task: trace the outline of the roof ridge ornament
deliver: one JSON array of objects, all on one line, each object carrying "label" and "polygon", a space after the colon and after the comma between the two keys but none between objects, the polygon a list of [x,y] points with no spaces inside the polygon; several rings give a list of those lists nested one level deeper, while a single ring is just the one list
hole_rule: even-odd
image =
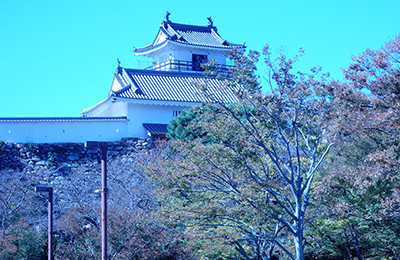
[{"label": "roof ridge ornament", "polygon": [[116,72],[117,74],[121,74],[122,70],[122,67],[120,67],[120,63],[121,63],[119,59],[117,58],[116,57],[117,61],[118,64],[117,65]]},{"label": "roof ridge ornament", "polygon": [[172,22],[169,20],[169,17],[171,13],[167,11],[164,19],[161,24],[161,26],[162,26],[166,29],[168,29],[168,24]]},{"label": "roof ridge ornament", "polygon": [[208,27],[213,27],[213,21],[211,17],[212,16],[208,17],[207,16],[208,22],[209,20]]},{"label": "roof ridge ornament", "polygon": [[170,22],[169,17],[171,13],[167,11],[165,17],[164,21],[166,22]]}]

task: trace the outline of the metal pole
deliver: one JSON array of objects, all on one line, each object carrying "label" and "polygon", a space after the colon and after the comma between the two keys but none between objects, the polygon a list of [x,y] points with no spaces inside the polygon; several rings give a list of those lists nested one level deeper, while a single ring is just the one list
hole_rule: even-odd
[{"label": "metal pole", "polygon": [[53,246],[52,248],[53,242],[53,187],[50,187],[36,186],[35,189],[36,192],[48,192],[49,197],[48,198],[48,260],[53,260]]},{"label": "metal pole", "polygon": [[101,162],[102,174],[102,188],[101,192],[102,204],[101,222],[102,232],[101,230],[102,236],[102,260],[107,260],[107,195],[108,191],[107,184],[107,142],[90,141],[86,141],[85,143],[85,147],[100,147],[102,156]]},{"label": "metal pole", "polygon": [[102,194],[101,192],[102,200],[102,213],[101,217],[102,221],[102,260],[107,260],[107,194],[108,190],[107,185],[107,143],[105,142],[100,142],[101,149],[102,155],[101,165],[102,169]]},{"label": "metal pole", "polygon": [[48,260],[53,260],[53,246],[52,248],[53,242],[53,188],[51,187],[47,187],[48,193],[49,191],[48,206]]}]

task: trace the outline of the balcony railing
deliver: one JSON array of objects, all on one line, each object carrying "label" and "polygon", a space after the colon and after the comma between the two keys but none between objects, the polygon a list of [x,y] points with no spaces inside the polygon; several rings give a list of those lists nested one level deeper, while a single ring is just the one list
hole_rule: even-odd
[{"label": "balcony railing", "polygon": [[[152,70],[169,71],[173,70],[176,71],[194,71],[201,72],[205,69],[201,68],[200,64],[191,62],[192,61],[174,60],[166,60],[166,61],[152,65],[144,69],[148,70]],[[222,70],[228,70],[228,68],[233,66],[225,65],[219,65],[217,66],[221,66]]]}]

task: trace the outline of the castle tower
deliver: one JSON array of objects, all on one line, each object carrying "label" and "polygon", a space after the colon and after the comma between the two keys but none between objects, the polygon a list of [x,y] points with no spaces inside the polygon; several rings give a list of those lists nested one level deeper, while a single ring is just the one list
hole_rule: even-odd
[{"label": "castle tower", "polygon": [[[201,64],[215,58],[218,64],[226,67],[226,53],[235,48],[242,50],[246,49],[244,44],[234,44],[223,39],[219,34],[210,16],[208,25],[202,26],[173,23],[169,19],[169,12],[159,26],[157,35],[152,43],[144,47],[134,49],[135,55],[139,57],[145,57],[152,60],[152,65],[147,68],[134,69],[121,67],[119,63],[115,72],[111,87],[107,98],[91,107],[82,111],[83,117],[127,117],[126,129],[127,137],[162,136],[167,133],[167,126],[172,118],[180,114],[182,110],[204,103],[215,102],[210,98],[210,94],[224,103],[232,103],[238,101],[233,89],[221,91],[224,82],[214,78],[208,78],[202,74]],[[206,83],[209,87],[207,96],[203,94],[195,85]]]},{"label": "castle tower", "polygon": [[208,25],[204,26],[182,24],[174,23],[169,20],[170,13],[167,12],[165,19],[161,22],[158,33],[152,43],[144,47],[134,49],[135,56],[143,56],[152,59],[153,65],[145,69],[161,70],[170,71],[168,70],[189,71],[202,71],[200,64],[215,58],[220,65],[226,65],[226,55],[228,51],[237,48],[241,50],[245,50],[245,44],[235,44],[223,39],[218,33],[217,27],[213,25],[212,17],[208,17]]}]

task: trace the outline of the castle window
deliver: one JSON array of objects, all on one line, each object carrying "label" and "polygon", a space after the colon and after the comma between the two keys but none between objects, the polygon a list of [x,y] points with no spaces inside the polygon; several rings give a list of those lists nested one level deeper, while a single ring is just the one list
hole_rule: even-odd
[{"label": "castle window", "polygon": [[173,113],[173,117],[179,116],[178,115],[182,112],[178,110],[174,110]]},{"label": "castle window", "polygon": [[204,70],[200,65],[208,62],[207,55],[192,54],[192,66],[193,71],[204,71]]}]

